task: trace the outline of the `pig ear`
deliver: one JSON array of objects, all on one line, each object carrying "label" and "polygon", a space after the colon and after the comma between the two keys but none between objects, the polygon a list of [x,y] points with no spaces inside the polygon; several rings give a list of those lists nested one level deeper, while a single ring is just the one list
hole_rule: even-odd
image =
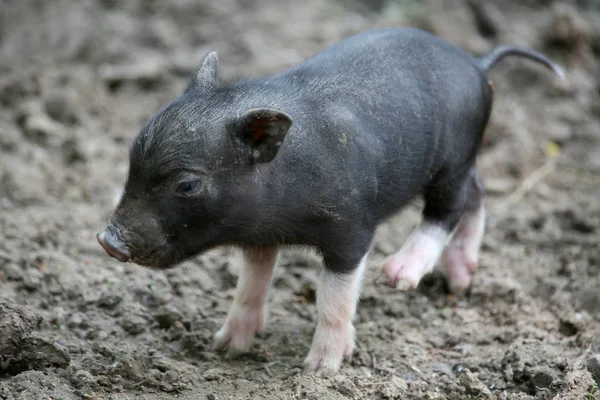
[{"label": "pig ear", "polygon": [[276,155],[292,123],[291,117],[285,113],[276,110],[264,108],[248,110],[239,120],[236,129],[237,136],[241,139],[242,143],[250,149],[252,162],[270,162]]},{"label": "pig ear", "polygon": [[218,87],[218,56],[215,51],[211,51],[203,57],[197,69],[192,76],[184,92],[187,92],[191,90],[200,90],[213,89]]}]

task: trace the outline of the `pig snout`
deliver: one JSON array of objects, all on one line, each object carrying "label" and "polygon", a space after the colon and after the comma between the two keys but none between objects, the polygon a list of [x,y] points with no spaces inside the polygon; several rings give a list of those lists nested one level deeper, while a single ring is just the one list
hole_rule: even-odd
[{"label": "pig snout", "polygon": [[97,234],[97,239],[100,244],[108,254],[116,259],[121,262],[126,262],[131,259],[129,250],[128,250],[126,245],[120,240],[116,232],[116,228],[110,224],[106,229],[106,230]]}]

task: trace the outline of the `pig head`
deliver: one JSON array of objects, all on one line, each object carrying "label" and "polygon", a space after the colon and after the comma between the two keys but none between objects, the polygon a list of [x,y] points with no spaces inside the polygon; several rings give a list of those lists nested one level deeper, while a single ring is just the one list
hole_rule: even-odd
[{"label": "pig head", "polygon": [[161,110],[143,127],[130,149],[130,168],[123,195],[105,230],[97,234],[97,239],[108,254],[120,261],[128,261],[155,268],[167,268],[214,246],[242,242],[249,236],[248,231],[255,228],[255,216],[250,212],[258,202],[265,202],[260,197],[265,180],[261,178],[261,168],[276,156],[292,123],[291,117],[271,107],[257,107],[224,88],[219,89],[217,53],[211,52],[204,57],[198,69],[181,95]]}]

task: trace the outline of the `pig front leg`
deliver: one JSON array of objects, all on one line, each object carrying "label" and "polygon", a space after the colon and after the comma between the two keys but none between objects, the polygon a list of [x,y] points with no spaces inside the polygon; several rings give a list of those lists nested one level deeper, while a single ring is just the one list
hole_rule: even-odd
[{"label": "pig front leg", "polygon": [[248,350],[256,333],[262,331],[265,326],[267,311],[266,301],[273,274],[277,261],[278,252],[276,248],[260,249],[244,249],[245,263],[241,271],[237,284],[235,297],[225,322],[221,329],[214,335],[215,345],[217,349],[227,350],[227,357],[233,357]]},{"label": "pig front leg", "polygon": [[304,362],[306,372],[322,376],[332,375],[338,371],[344,358],[351,356],[354,349],[354,329],[352,321],[355,314],[362,280],[366,266],[366,253],[363,257],[351,271],[337,272],[327,267],[322,270],[319,279],[316,296],[316,303],[318,315],[318,320],[310,351]]}]

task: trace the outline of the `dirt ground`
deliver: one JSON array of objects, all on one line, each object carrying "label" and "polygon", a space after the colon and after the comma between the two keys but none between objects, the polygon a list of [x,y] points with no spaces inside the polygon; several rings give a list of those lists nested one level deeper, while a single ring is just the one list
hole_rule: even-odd
[{"label": "dirt ground", "polygon": [[[6,0],[0,10],[0,399],[574,399],[599,399],[600,367],[600,78],[600,6],[597,0],[561,2],[546,0],[450,1],[366,0],[218,0],[129,1],[101,0]],[[419,26],[477,55],[501,43],[517,43],[543,51],[566,68],[567,81],[561,81],[537,65],[521,60],[506,60],[489,75],[496,88],[494,110],[479,161],[487,190],[487,231],[471,294],[460,299],[448,294],[444,273],[436,271],[413,292],[402,292],[377,284],[383,258],[398,249],[418,221],[420,206],[418,202],[379,229],[356,320],[357,350],[335,378],[320,379],[302,374],[301,364],[308,351],[315,323],[314,291],[319,261],[311,252],[287,251],[278,270],[270,298],[270,318],[266,332],[256,339],[250,354],[229,362],[212,349],[212,336],[222,323],[233,295],[239,258],[233,250],[214,251],[162,273],[111,260],[96,242],[95,234],[104,227],[127,173],[129,144],[144,122],[183,88],[188,75],[207,49],[218,50],[223,80],[269,73],[294,64],[350,34],[381,26]]]}]

